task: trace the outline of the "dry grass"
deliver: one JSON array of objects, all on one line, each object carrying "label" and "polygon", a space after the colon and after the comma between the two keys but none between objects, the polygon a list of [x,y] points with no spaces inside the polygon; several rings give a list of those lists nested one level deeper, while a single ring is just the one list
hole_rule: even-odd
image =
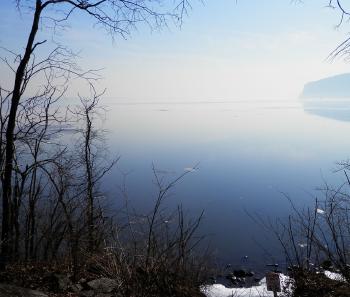
[{"label": "dry grass", "polygon": [[350,297],[350,285],[346,282],[332,280],[327,277],[322,273],[318,273],[302,270],[296,270],[291,274],[295,281],[294,284],[294,290],[292,296],[297,297]]}]

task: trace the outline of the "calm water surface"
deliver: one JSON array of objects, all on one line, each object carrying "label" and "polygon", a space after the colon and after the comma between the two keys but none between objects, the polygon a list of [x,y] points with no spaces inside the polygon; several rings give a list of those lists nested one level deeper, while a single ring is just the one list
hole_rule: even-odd
[{"label": "calm water surface", "polygon": [[[176,186],[166,203],[170,209],[181,202],[190,215],[195,216],[205,209],[205,216],[201,231],[209,235],[209,239],[218,259],[237,266],[252,267],[262,266],[273,261],[283,263],[283,259],[278,252],[278,245],[246,213],[256,213],[264,217],[285,217],[290,211],[289,205],[282,193],[289,195],[297,205],[310,204],[315,194],[320,195],[314,190],[323,183],[323,179],[335,183],[343,180],[342,174],[332,173],[337,167],[336,162],[350,157],[350,124],[344,110],[350,106],[346,101],[340,106],[303,104],[300,100],[262,101],[244,101],[213,103],[207,102],[151,103],[132,103],[125,101],[108,99],[104,103],[109,109],[106,127],[109,131],[109,145],[111,153],[122,156],[118,166],[106,180],[106,184],[111,194],[118,193],[117,187],[123,182],[119,171],[128,172],[127,183],[129,199],[139,210],[146,211],[150,209],[155,199],[156,188],[153,183],[152,164],[170,179],[184,172],[185,168],[191,167],[198,163],[199,169],[189,175]],[[115,194],[117,202],[119,196]]]}]

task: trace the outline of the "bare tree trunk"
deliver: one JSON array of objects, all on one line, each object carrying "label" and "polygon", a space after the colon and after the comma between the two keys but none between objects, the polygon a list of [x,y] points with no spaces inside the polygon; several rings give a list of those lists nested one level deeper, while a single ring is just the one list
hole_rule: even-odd
[{"label": "bare tree trunk", "polygon": [[91,159],[91,132],[92,124],[89,113],[90,111],[88,107],[85,111],[86,121],[86,132],[84,141],[85,143],[85,161],[87,181],[87,197],[88,209],[87,213],[88,231],[88,239],[89,243],[88,246],[90,251],[93,251],[94,247],[94,209],[93,186],[92,168]]},{"label": "bare tree trunk", "polygon": [[35,47],[34,42],[38,29],[42,8],[42,4],[41,0],[36,0],[36,6],[31,31],[27,43],[24,55],[20,62],[16,72],[10,111],[8,121],[6,132],[5,159],[5,163],[3,183],[2,220],[1,249],[1,258],[0,269],[4,269],[11,255],[13,233],[11,223],[11,205],[12,177],[14,153],[14,134],[16,123],[16,118],[18,106],[22,95],[22,85],[26,68],[30,60],[31,55]]},{"label": "bare tree trunk", "polygon": [[14,190],[15,193],[13,199],[13,206],[12,210],[13,214],[12,216],[15,233],[14,236],[14,256],[17,260],[20,256],[20,250],[19,252],[21,232],[20,215],[20,209],[22,202],[23,191],[26,179],[26,173],[19,173],[18,175],[20,176],[20,180],[18,180],[18,176],[16,176],[16,180]]},{"label": "bare tree trunk", "polygon": [[[35,257],[34,252],[34,245],[36,225],[36,204],[40,191],[40,184],[37,183],[37,168],[35,167],[32,172],[31,181],[28,198],[28,226],[29,246],[28,244],[29,252],[29,256],[31,260]],[[36,151],[34,155],[34,164],[38,162],[37,157],[37,149],[34,151]],[[36,144],[35,147],[37,147]]]}]

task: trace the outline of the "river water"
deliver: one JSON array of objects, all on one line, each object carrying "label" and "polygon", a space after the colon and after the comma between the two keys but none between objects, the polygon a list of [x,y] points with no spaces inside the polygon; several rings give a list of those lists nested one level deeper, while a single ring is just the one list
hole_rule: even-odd
[{"label": "river water", "polygon": [[196,165],[198,166],[171,190],[171,197],[167,198],[166,206],[170,209],[181,203],[189,216],[197,216],[203,209],[205,213],[200,232],[207,234],[210,245],[219,261],[246,268],[260,267],[271,262],[284,263],[276,240],[252,220],[251,216],[266,218],[286,217],[290,211],[290,206],[285,196],[288,195],[297,206],[310,205],[316,195],[321,195],[316,189],[326,181],[335,184],[345,180],[341,173],[334,172],[338,167],[336,162],[347,159],[350,155],[350,124],[347,110],[350,116],[350,105],[345,99],[336,105],[332,102],[303,102],[299,100],[208,102],[194,102],[188,101],[167,103],[153,102],[138,102],[125,100],[107,99],[103,103],[108,109],[105,127],[108,131],[108,144],[111,154],[121,156],[118,165],[105,180],[106,188],[115,201],[119,201],[118,187],[123,183],[123,174],[127,174],[126,183],[129,200],[137,209],[146,212],[150,209],[156,197],[156,190],[152,168],[152,163],[161,175],[170,180]]}]

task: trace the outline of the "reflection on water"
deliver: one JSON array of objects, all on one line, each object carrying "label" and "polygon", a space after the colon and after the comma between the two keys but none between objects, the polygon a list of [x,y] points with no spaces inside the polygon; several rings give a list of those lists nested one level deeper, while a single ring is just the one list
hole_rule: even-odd
[{"label": "reflection on water", "polygon": [[304,110],[309,113],[312,114],[341,121],[350,121],[350,98],[345,98],[343,99],[305,99],[303,102]]},{"label": "reflection on water", "polygon": [[[132,104],[112,99],[104,103],[109,109],[107,128],[110,132],[109,144],[111,153],[121,155],[119,166],[108,179],[105,184],[117,204],[120,200],[117,187],[124,181],[119,171],[128,172],[127,178],[128,198],[135,207],[144,212],[149,211],[155,199],[156,189],[153,182],[152,163],[169,179],[186,171],[192,171],[172,192],[166,205],[169,210],[181,202],[190,215],[194,216],[205,210],[202,232],[209,235],[211,245],[217,252],[218,258],[233,265],[256,266],[278,261],[283,263],[283,259],[277,251],[277,243],[247,216],[247,212],[256,216],[266,217],[286,216],[290,209],[288,203],[282,193],[289,195],[298,206],[310,203],[315,192],[313,190],[322,183],[322,177],[331,183],[336,181],[341,177],[331,173],[336,167],[335,162],[349,157],[350,138],[343,136],[349,133],[350,123],[314,116],[310,112],[300,101],[273,101],[223,102],[219,103],[203,102]],[[198,169],[190,170],[198,163]]]}]

